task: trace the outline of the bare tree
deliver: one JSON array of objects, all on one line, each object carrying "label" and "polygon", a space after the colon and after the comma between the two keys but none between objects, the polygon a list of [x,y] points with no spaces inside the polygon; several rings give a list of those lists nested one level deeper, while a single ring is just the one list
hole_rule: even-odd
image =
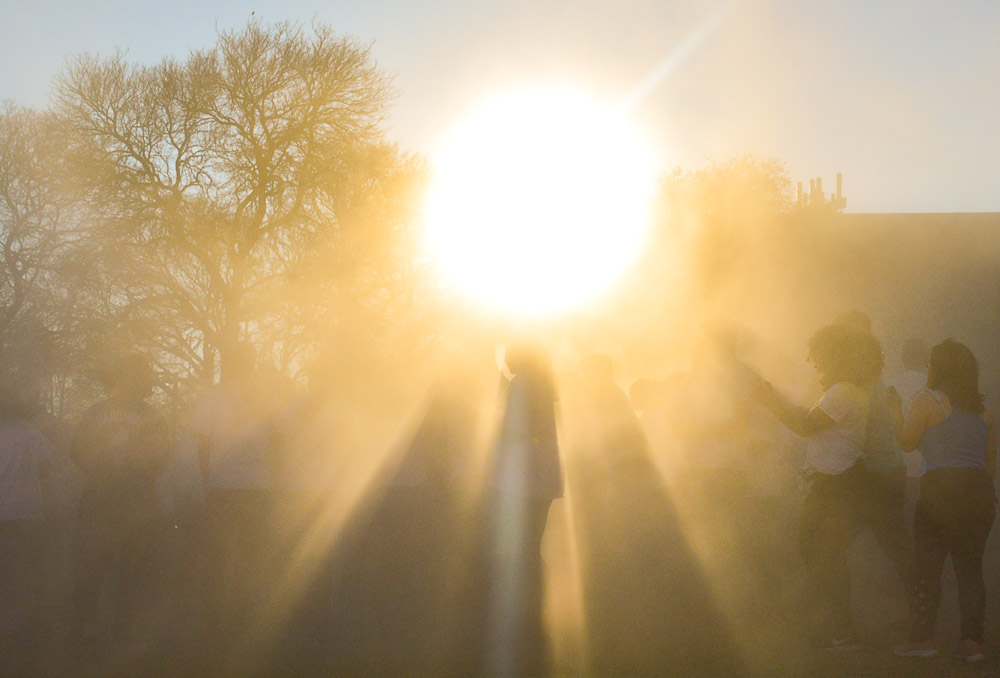
[{"label": "bare tree", "polygon": [[79,267],[80,289],[100,311],[101,325],[120,328],[127,339],[159,350],[168,362],[191,369],[202,378],[213,380],[230,347],[250,330],[276,336],[305,318],[287,301],[288,280],[303,276],[303,265],[320,263],[307,253],[320,241],[328,242],[343,232],[346,185],[358,178],[357,163],[375,148],[404,164],[398,154],[381,143],[380,123],[393,94],[388,79],[373,61],[368,47],[337,36],[319,24],[308,30],[290,23],[267,27],[253,21],[241,30],[221,34],[215,48],[192,53],[184,62],[168,60],[151,67],[129,64],[121,53],[104,60],[87,55],[74,60],[57,84],[56,112],[68,133],[66,145],[71,171],[87,195],[86,239],[89,259]]},{"label": "bare tree", "polygon": [[69,228],[72,199],[56,182],[59,161],[49,116],[7,104],[0,109],[0,348],[5,368],[41,368],[52,370],[51,360],[54,356],[54,333],[59,323],[59,270],[67,247],[72,241],[72,232]]},{"label": "bare tree", "polygon": [[422,256],[414,224],[419,220],[419,205],[429,174],[423,161],[417,156],[401,156],[395,146],[383,144],[363,147],[348,162],[338,183],[324,194],[325,209],[338,215],[338,228],[316,239],[310,248],[302,250],[303,260],[290,284],[294,293],[283,295],[283,302],[296,304],[297,312],[304,313],[303,322],[291,329],[294,334],[282,343],[287,350],[295,351],[301,363],[342,363],[357,380],[388,373],[425,358],[441,338],[442,320],[428,263]]}]

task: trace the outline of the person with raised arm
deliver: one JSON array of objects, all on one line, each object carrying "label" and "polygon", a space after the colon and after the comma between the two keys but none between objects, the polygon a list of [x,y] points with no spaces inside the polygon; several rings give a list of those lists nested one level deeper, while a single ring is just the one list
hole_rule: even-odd
[{"label": "person with raised arm", "polygon": [[880,374],[882,366],[881,346],[871,334],[846,324],[835,324],[820,328],[810,340],[808,357],[819,374],[824,393],[811,408],[793,405],[762,379],[755,388],[755,399],[770,410],[790,430],[807,440],[803,475],[810,485],[802,510],[799,533],[800,552],[806,566],[817,608],[816,646],[821,649],[850,649],[860,645],[854,628],[851,601],[851,582],[846,553],[857,531],[860,519],[858,499],[864,487],[863,451],[869,399],[865,387]]},{"label": "person with raised arm", "polygon": [[[152,364],[144,355],[133,353],[107,365],[103,374],[109,397],[90,408],[82,415],[72,440],[71,455],[86,480],[78,511],[75,553],[76,567],[74,587],[76,626],[79,641],[101,645],[110,640],[140,648],[150,641],[150,631],[143,615],[154,604],[159,562],[158,526],[160,517],[156,481],[170,462],[171,446],[169,426],[158,407],[150,401],[158,380]],[[101,638],[101,594],[107,584],[111,587],[114,602],[112,638]]]}]

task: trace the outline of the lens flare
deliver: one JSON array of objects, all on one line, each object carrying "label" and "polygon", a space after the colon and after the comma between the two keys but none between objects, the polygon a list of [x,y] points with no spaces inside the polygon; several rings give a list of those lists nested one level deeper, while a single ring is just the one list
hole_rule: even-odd
[{"label": "lens flare", "polygon": [[435,176],[426,207],[426,246],[444,279],[460,293],[497,311],[522,316],[536,316],[576,308],[606,292],[636,258],[647,238],[655,173],[648,149],[619,106],[604,105],[574,90],[546,89],[512,94],[491,100],[458,125],[434,159]]}]

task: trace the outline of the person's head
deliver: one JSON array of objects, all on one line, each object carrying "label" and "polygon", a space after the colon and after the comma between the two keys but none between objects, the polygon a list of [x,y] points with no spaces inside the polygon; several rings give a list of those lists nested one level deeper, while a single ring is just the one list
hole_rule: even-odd
[{"label": "person's head", "polygon": [[923,340],[916,338],[910,338],[905,341],[902,347],[902,362],[905,370],[910,371],[925,371],[929,357],[929,351],[927,345]]},{"label": "person's head", "polygon": [[504,359],[505,365],[512,375],[535,373],[547,375],[551,368],[548,354],[542,346],[536,343],[523,341],[508,345],[505,350]]},{"label": "person's head", "polygon": [[549,354],[541,344],[529,341],[509,344],[505,350],[505,364],[510,373],[515,377],[525,378],[549,398],[553,401],[557,400],[555,381]]},{"label": "person's head", "polygon": [[106,367],[105,384],[112,395],[133,400],[141,400],[151,395],[156,379],[155,372],[149,360],[143,355],[135,353],[126,356],[118,361],[112,366]]},{"label": "person's head", "polygon": [[949,339],[931,348],[928,372],[928,388],[945,392],[948,396],[953,407],[981,414],[984,410],[983,395],[979,393],[978,374],[978,364],[972,352],[967,346],[951,339]]},{"label": "person's head", "polygon": [[823,386],[827,388],[839,382],[847,382],[863,387],[881,375],[883,364],[883,357],[881,347],[878,341],[871,333],[856,326],[842,323],[825,326],[816,332],[809,341],[809,351],[808,358],[819,372]]},{"label": "person's head", "polygon": [[852,309],[841,313],[834,319],[833,324],[840,324],[849,325],[872,334],[872,326],[871,321],[868,315],[861,311],[856,309]]}]

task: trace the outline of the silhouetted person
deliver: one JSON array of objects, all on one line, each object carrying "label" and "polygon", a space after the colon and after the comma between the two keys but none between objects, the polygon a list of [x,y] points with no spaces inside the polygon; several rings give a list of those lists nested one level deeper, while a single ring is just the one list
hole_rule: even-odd
[{"label": "silhouetted person", "polygon": [[136,642],[137,616],[144,604],[148,604],[155,582],[159,515],[156,480],[168,463],[171,446],[166,422],[155,406],[147,402],[155,382],[154,370],[143,356],[133,355],[107,369],[106,383],[110,390],[110,397],[86,410],[78,425],[71,446],[72,457],[85,476],[85,488],[80,502],[76,540],[76,569],[75,602],[78,632],[84,637],[100,638],[98,627],[98,606],[105,583],[113,584],[112,634],[119,641]]},{"label": "silhouetted person", "polygon": [[909,407],[918,394],[927,387],[927,371],[930,354],[927,345],[923,340],[916,338],[909,338],[903,344],[901,354],[901,362],[904,370],[892,378],[888,384],[894,388],[899,395],[904,416],[908,411]]},{"label": "silhouetted person", "polygon": [[235,642],[251,632],[255,609],[262,605],[265,595],[264,567],[268,557],[269,520],[271,507],[269,446],[270,422],[262,405],[263,396],[259,384],[255,380],[255,352],[248,343],[240,343],[228,354],[221,383],[206,390],[199,399],[192,414],[189,429],[197,439],[199,460],[205,486],[210,535],[209,554],[209,623],[218,641]]},{"label": "silhouetted person", "polygon": [[853,624],[850,574],[847,563],[847,552],[862,516],[857,505],[864,492],[865,472],[863,465],[866,420],[869,406],[866,386],[880,374],[882,366],[881,347],[871,334],[852,326],[838,324],[823,327],[809,341],[809,358],[819,374],[824,390],[822,397],[809,409],[790,404],[765,382],[758,384],[756,396],[782,423],[807,441],[804,474],[810,486],[803,504],[799,535],[800,551],[808,572],[820,619],[816,640],[819,647],[840,648],[856,647],[859,643]]},{"label": "silhouetted person", "polygon": [[556,429],[554,405],[557,398],[548,356],[541,347],[530,345],[508,346],[505,361],[512,378],[506,392],[505,410],[495,453],[490,514],[489,566],[491,574],[489,599],[488,670],[504,675],[535,674],[543,671],[546,663],[546,641],[542,622],[543,580],[542,541],[551,502],[563,495],[563,480]]},{"label": "silhouetted person", "polygon": [[613,361],[609,355],[593,353],[582,357],[578,367],[582,385],[582,405],[590,415],[578,424],[586,425],[587,431],[581,431],[581,444],[587,448],[586,454],[601,468],[611,468],[636,456],[643,458],[648,456],[647,443],[638,419],[628,398],[615,382]]},{"label": "silhouetted person", "polygon": [[29,670],[25,662],[37,660],[41,642],[49,639],[42,625],[44,528],[43,521],[44,515],[42,479],[50,467],[53,450],[33,422],[38,403],[33,388],[34,375],[6,374],[0,387],[0,601],[0,660],[6,670]]},{"label": "silhouetted person", "polygon": [[[738,673],[726,628],[674,508],[676,504],[650,454],[649,446],[632,406],[614,380],[612,358],[602,354],[588,354],[578,363],[579,380],[567,380],[562,402],[566,434],[568,506],[578,564],[586,653],[571,670],[598,675],[733,675]],[[675,401],[655,399],[642,403],[650,408],[669,407]],[[633,390],[642,402],[642,384]],[[672,419],[670,412],[661,410],[660,415]]]},{"label": "silhouetted person", "polygon": [[[371,467],[358,452],[371,442],[348,443],[343,431],[336,432],[337,446],[348,445],[341,456],[350,468],[347,488],[338,476],[326,493],[341,492],[349,501],[334,501],[333,506],[344,514],[329,555],[332,593],[330,632],[325,644],[327,658],[335,673],[349,675],[468,675],[482,666],[486,610],[485,521],[475,521],[473,503],[482,497],[481,477],[473,477],[472,468],[484,458],[483,401],[495,398],[496,367],[490,347],[488,367],[459,351],[449,354],[445,371],[435,382],[414,425],[385,456],[380,455],[371,481],[365,471],[365,493],[358,495],[358,464]],[[338,401],[333,409],[343,411],[347,404]],[[483,378],[488,373],[493,377],[488,386]]]},{"label": "silhouetted person", "polygon": [[[927,364],[929,360],[929,349],[923,339],[911,338],[905,341],[902,347],[901,358],[903,370],[887,381],[887,386],[894,388],[900,397],[903,414],[905,415],[916,395],[926,388],[927,382]],[[922,473],[922,461],[919,449],[904,454],[908,478],[912,479],[919,486],[917,479]]]},{"label": "silhouetted person", "polygon": [[714,338],[700,342],[694,349],[691,370],[681,386],[676,416],[679,441],[684,462],[680,484],[686,492],[680,497],[697,518],[713,524],[703,526],[715,532],[732,527],[733,517],[742,515],[747,492],[747,480],[745,471],[749,413],[753,405],[748,387],[737,367],[733,348],[721,340]]},{"label": "silhouetted person", "polygon": [[[860,496],[863,511],[860,515],[862,524],[870,528],[880,547],[893,564],[904,591],[910,591],[913,579],[913,564],[912,539],[906,527],[904,510],[906,487],[906,469],[901,451],[896,443],[892,428],[892,422],[886,399],[886,389],[880,372],[865,386],[868,396],[868,406],[863,453],[866,491]],[[843,313],[834,320],[871,334],[871,322],[867,315],[857,310]]]},{"label": "silhouetted person", "polygon": [[433,386],[428,403],[407,447],[391,465],[372,529],[378,568],[376,586],[371,592],[373,608],[378,611],[382,637],[378,651],[383,654],[383,667],[397,666],[393,672],[433,673],[444,672],[462,648],[455,643],[464,633],[466,609],[462,609],[470,580],[471,536],[467,527],[471,496],[468,485],[476,480],[468,471],[481,456],[479,429],[484,394],[479,365],[458,356]]},{"label": "silhouetted person", "polygon": [[721,606],[748,620],[759,616],[750,612],[751,606],[764,603],[758,590],[766,570],[761,565],[772,542],[765,525],[755,513],[758,506],[751,494],[747,470],[753,462],[755,436],[750,425],[755,406],[751,396],[756,375],[745,376],[746,369],[737,358],[735,334],[714,334],[694,347],[692,369],[682,385],[675,407],[676,430],[682,460],[674,486],[678,510],[692,536],[692,544],[705,566],[706,572],[716,583],[715,588]]},{"label": "silhouetted person", "polygon": [[938,653],[933,641],[936,618],[941,596],[941,577],[945,559],[950,555],[958,584],[962,639],[952,655],[970,662],[983,661],[986,656],[983,645],[985,598],[982,561],[986,542],[995,518],[996,495],[994,489],[997,453],[997,434],[993,416],[984,406],[978,383],[978,365],[971,351],[964,345],[951,339],[932,348],[926,389],[918,393],[904,417],[901,399],[895,391],[889,392],[895,432],[903,449],[912,450],[919,446],[923,454],[924,468],[914,524],[916,571],[916,591],[909,642],[896,650],[896,655],[928,657]]},{"label": "silhouetted person", "polygon": [[204,483],[198,461],[197,439],[182,425],[174,436],[174,448],[170,464],[161,476],[159,484],[163,509],[166,514],[162,518],[165,528],[161,534],[165,576],[162,588],[171,596],[172,608],[191,622],[182,625],[170,624],[163,627],[164,642],[192,650],[200,643],[205,631],[206,609],[210,592],[205,553],[209,537]]},{"label": "silhouetted person", "polygon": [[76,422],[65,422],[53,415],[41,406],[41,389],[43,381],[36,381],[37,395],[31,399],[36,405],[33,409],[32,424],[37,427],[54,451],[42,479],[42,496],[45,507],[45,547],[44,562],[45,594],[51,633],[65,643],[72,632],[73,620],[75,566],[74,553],[79,504],[84,488],[84,475],[71,458],[71,444]]}]

